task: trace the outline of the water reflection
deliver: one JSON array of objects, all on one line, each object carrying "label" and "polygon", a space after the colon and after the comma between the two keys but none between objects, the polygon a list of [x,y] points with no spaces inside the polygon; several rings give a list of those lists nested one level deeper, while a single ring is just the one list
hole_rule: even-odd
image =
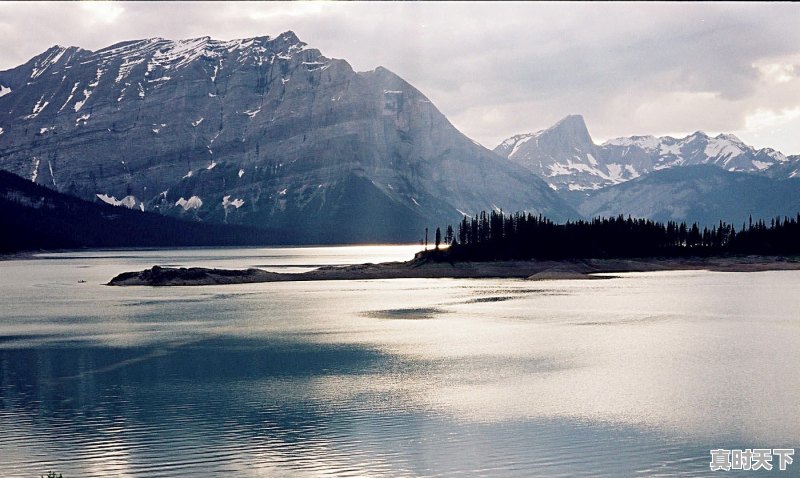
[{"label": "water reflection", "polygon": [[[800,273],[729,274],[700,272],[633,274],[605,281],[530,282],[518,280],[404,280],[257,284],[187,288],[111,288],[100,285],[114,274],[171,252],[149,251],[115,256],[75,256],[0,263],[4,306],[0,321],[0,469],[10,476],[38,476],[53,468],[70,476],[181,476],[191,473],[232,474],[247,476],[428,476],[432,475],[555,476],[707,475],[708,448],[796,447],[800,439],[797,417],[800,389],[798,318],[791,297],[800,285]],[[206,253],[240,268],[271,255],[286,259],[279,251]],[[320,255],[343,258],[340,252],[328,251],[296,260],[314,264]],[[768,369],[773,380],[744,380]]]}]

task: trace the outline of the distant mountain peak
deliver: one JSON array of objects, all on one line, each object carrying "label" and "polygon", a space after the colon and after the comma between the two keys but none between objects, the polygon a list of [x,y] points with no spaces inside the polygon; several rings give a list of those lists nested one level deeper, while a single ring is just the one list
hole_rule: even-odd
[{"label": "distant mountain peak", "polygon": [[739,139],[736,135],[729,133],[721,133],[714,137],[714,139],[720,140],[724,140],[733,142],[743,144],[743,143],[740,138]]},{"label": "distant mountain peak", "polygon": [[551,134],[556,133],[562,135],[567,135],[571,136],[581,143],[593,143],[592,139],[589,133],[584,118],[580,115],[572,114],[563,118],[552,126],[538,133],[538,135]]},{"label": "distant mountain peak", "polygon": [[586,126],[585,121],[582,115],[578,114],[569,114],[558,121],[549,129],[565,126]]},{"label": "distant mountain peak", "polygon": [[514,135],[501,143],[494,151],[499,154],[526,167],[547,181],[552,188],[577,190],[596,189],[630,180],[657,170],[694,165],[708,164],[730,171],[738,171],[762,174],[777,177],[790,177],[800,175],[800,156],[787,157],[778,151],[768,148],[756,149],[743,143],[738,137],[729,133],[722,133],[712,137],[700,130],[681,138],[659,137],[644,135],[613,138],[598,146],[593,143],[581,115],[569,115],[547,129],[531,134]]}]

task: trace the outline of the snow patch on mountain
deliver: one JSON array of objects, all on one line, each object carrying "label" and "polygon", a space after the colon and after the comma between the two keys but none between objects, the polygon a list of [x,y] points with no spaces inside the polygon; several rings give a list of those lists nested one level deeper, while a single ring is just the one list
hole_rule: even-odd
[{"label": "snow patch on mountain", "polygon": [[35,157],[33,159],[33,169],[31,177],[31,181],[35,183],[36,183],[37,178],[38,176],[38,172],[40,164],[40,159]]},{"label": "snow patch on mountain", "polygon": [[230,199],[231,195],[227,195],[223,197],[223,199],[222,204],[224,208],[233,207],[237,209],[244,205],[245,200],[238,198],[231,200]]},{"label": "snow patch on mountain", "polygon": [[34,80],[41,76],[49,67],[57,63],[61,58],[67,49],[56,45],[44,59],[35,63],[30,76],[30,79]]},{"label": "snow patch on mountain", "polygon": [[74,110],[75,112],[79,112],[80,110],[92,94],[92,91],[87,89],[83,89],[84,99],[76,102],[74,106]]},{"label": "snow patch on mountain", "polygon": [[1,84],[0,85],[0,97],[2,97],[12,92],[12,89]]},{"label": "snow patch on mountain", "polygon": [[[134,209],[138,202],[135,196],[131,195],[126,196],[119,200],[114,196],[103,193],[99,193],[95,196],[105,203],[110,205],[117,206],[123,206],[129,209]],[[143,205],[139,208],[143,210]]]},{"label": "snow patch on mountain", "polygon": [[712,138],[700,130],[683,138],[644,136],[622,137],[611,139],[598,146],[592,142],[581,116],[571,115],[556,123],[553,127],[533,133],[512,136],[499,144],[493,151],[523,166],[543,178],[555,189],[565,188],[570,190],[595,189],[627,181],[659,170],[694,165],[711,164],[727,170],[786,177],[788,171],[775,167],[793,161],[800,163],[800,157],[788,158],[778,151],[768,148],[756,149],[743,143],[739,138],[731,134],[720,134]]},{"label": "snow patch on mountain", "polygon": [[25,116],[25,119],[31,119],[35,118],[48,106],[49,102],[44,100],[44,94],[41,97],[33,107],[32,112],[30,115]]},{"label": "snow patch on mountain", "polygon": [[180,206],[186,211],[193,209],[198,209],[202,207],[203,203],[200,197],[196,196],[191,196],[188,200],[182,197],[180,197],[175,203],[175,207]]}]

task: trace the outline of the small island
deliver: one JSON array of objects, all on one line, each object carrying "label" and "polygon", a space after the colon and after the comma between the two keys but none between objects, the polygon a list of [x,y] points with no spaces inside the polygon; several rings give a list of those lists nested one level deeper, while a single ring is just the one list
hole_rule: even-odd
[{"label": "small island", "polygon": [[674,270],[705,270],[727,272],[746,272],[776,270],[800,270],[800,218],[775,218],[769,226],[763,221],[750,222],[739,230],[722,222],[711,228],[672,222],[664,223],[621,217],[556,224],[543,217],[526,214],[505,215],[500,212],[483,213],[463,219],[456,235],[451,225],[446,228],[443,248],[441,231],[436,229],[434,248],[419,252],[411,261],[324,267],[301,273],[278,273],[253,268],[242,270],[155,267],[137,272],[127,272],[114,277],[107,285],[183,286],[254,283],[262,282],[418,278],[494,278],[540,280],[575,279],[603,279],[614,273]]},{"label": "small island", "polygon": [[496,278],[538,280],[608,279],[615,273],[675,270],[706,270],[724,272],[750,272],[776,270],[800,270],[800,257],[754,256],[674,259],[593,259],[566,261],[506,261],[449,263],[431,260],[422,253],[412,261],[342,266],[328,266],[301,273],[276,273],[253,268],[241,270],[202,268],[169,268],[156,266],[142,271],[122,273],[112,279],[107,285],[118,286],[182,286],[235,284],[292,281],[357,280],[415,278],[473,278],[477,279]]}]

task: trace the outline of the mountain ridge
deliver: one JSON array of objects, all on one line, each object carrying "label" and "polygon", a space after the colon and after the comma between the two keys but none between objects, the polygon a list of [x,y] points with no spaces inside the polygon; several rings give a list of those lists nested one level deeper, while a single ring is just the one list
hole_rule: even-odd
[{"label": "mountain ridge", "polygon": [[[418,240],[419,230],[485,209],[526,210],[563,219],[576,213],[540,179],[522,167],[505,161],[460,133],[424,94],[384,67],[359,74],[344,60],[327,58],[289,31],[276,36],[224,41],[204,37],[178,41],[154,39],[124,41],[96,51],[56,46],[18,67],[0,73],[0,85],[9,89],[0,99],[0,168],[76,196],[189,219],[297,230],[297,236],[342,234],[342,241],[355,235],[376,240]],[[382,209],[382,215],[403,224],[402,234],[387,221],[375,222],[350,219],[373,215],[372,204]],[[369,203],[355,203],[346,198],[356,188]]]},{"label": "mountain ridge", "polygon": [[586,193],[578,202],[576,208],[584,218],[619,216],[619,214],[664,222],[675,221],[697,222],[702,225],[711,226],[722,220],[737,227],[751,218],[769,220],[776,217],[795,217],[800,211],[800,178],[775,179],[761,175],[727,171],[711,163],[658,170],[629,181]]},{"label": "mountain ridge", "polygon": [[[543,178],[553,189],[574,191],[595,190],[634,179],[657,170],[699,164],[713,164],[726,170],[760,174],[776,178],[800,177],[800,155],[788,156],[772,148],[755,148],[746,144],[733,134],[721,133],[712,137],[701,131],[679,138],[664,136],[643,135],[614,138],[597,145],[591,138],[581,115],[569,115],[551,127],[534,133],[515,135],[502,142],[495,148],[494,152],[523,166]],[[568,119],[570,124],[579,124],[579,127],[564,128],[564,122]],[[540,146],[543,142],[560,146]]]}]

